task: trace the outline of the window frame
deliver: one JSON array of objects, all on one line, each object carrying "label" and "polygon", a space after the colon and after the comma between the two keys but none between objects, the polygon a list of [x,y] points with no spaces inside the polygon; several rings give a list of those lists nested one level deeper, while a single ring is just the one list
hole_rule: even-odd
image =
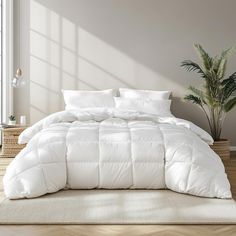
[{"label": "window frame", "polygon": [[1,37],[2,41],[2,58],[1,63],[2,67],[1,76],[1,102],[0,107],[1,111],[0,122],[5,124],[8,120],[8,116],[13,113],[13,89],[11,85],[11,81],[13,76],[13,0],[2,0],[2,24],[1,29],[2,27],[2,33]]}]

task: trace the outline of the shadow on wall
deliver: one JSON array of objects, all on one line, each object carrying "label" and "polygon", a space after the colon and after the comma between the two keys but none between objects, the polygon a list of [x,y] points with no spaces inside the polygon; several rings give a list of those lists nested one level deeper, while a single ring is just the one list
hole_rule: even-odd
[{"label": "shadow on wall", "polygon": [[[100,1],[84,0],[52,0],[48,1],[42,0],[30,0],[29,14],[30,20],[29,32],[30,44],[30,119],[32,123],[55,111],[62,110],[64,106],[61,95],[61,89],[84,89],[97,90],[101,89],[125,87],[145,89],[168,90],[173,90],[173,112],[176,116],[188,119],[206,128],[206,124],[203,120],[203,114],[199,115],[199,111],[189,104],[184,103],[179,99],[186,91],[187,84],[199,85],[200,81],[196,80],[180,68],[180,62],[193,54],[192,43],[196,41],[204,42],[206,37],[212,37],[208,29],[201,33],[203,38],[199,37],[200,25],[205,24],[205,19],[198,14],[192,15],[193,28],[189,28],[185,4],[173,4],[173,1],[168,0],[163,4],[158,4],[159,1],[150,0],[147,5],[144,1],[136,0],[116,1],[104,0]],[[202,8],[200,14],[208,14]],[[216,19],[209,19],[208,24],[212,23]],[[169,21],[169,16],[173,13],[174,7],[174,14]],[[186,4],[189,0],[181,0]],[[192,3],[197,7],[198,3]],[[189,33],[185,34],[188,29]]]}]

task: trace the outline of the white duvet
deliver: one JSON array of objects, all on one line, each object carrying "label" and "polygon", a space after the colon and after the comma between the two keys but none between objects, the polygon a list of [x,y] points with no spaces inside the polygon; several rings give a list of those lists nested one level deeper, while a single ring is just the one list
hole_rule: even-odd
[{"label": "white duvet", "polygon": [[3,179],[5,195],[10,199],[39,197],[47,193],[52,193],[64,188],[75,189],[91,189],[95,188],[118,189],[162,189],[167,188],[182,193],[186,193],[206,197],[231,198],[230,186],[221,160],[211,149],[208,144],[213,141],[210,135],[190,122],[172,117],[162,117],[131,111],[106,108],[102,109],[88,109],[58,112],[47,117],[24,131],[19,138],[19,143],[29,143],[16,157],[9,166]]}]

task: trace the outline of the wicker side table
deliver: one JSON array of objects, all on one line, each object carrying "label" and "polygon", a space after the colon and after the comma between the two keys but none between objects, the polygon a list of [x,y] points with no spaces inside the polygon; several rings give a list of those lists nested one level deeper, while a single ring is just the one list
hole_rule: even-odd
[{"label": "wicker side table", "polygon": [[28,127],[22,126],[21,127],[7,128],[3,128],[1,129],[2,133],[2,146],[0,154],[0,157],[10,158],[14,158],[25,146],[24,144],[22,145],[18,144],[18,139],[19,135]]}]

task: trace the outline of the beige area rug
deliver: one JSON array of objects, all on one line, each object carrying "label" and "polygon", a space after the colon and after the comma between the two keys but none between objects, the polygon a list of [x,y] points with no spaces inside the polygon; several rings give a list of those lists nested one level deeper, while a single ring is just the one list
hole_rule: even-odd
[{"label": "beige area rug", "polygon": [[236,202],[233,200],[227,200],[203,198],[180,194],[167,190],[73,190],[69,190],[43,196],[39,198],[19,200],[3,200],[0,205],[0,224],[204,224],[236,224]]}]

